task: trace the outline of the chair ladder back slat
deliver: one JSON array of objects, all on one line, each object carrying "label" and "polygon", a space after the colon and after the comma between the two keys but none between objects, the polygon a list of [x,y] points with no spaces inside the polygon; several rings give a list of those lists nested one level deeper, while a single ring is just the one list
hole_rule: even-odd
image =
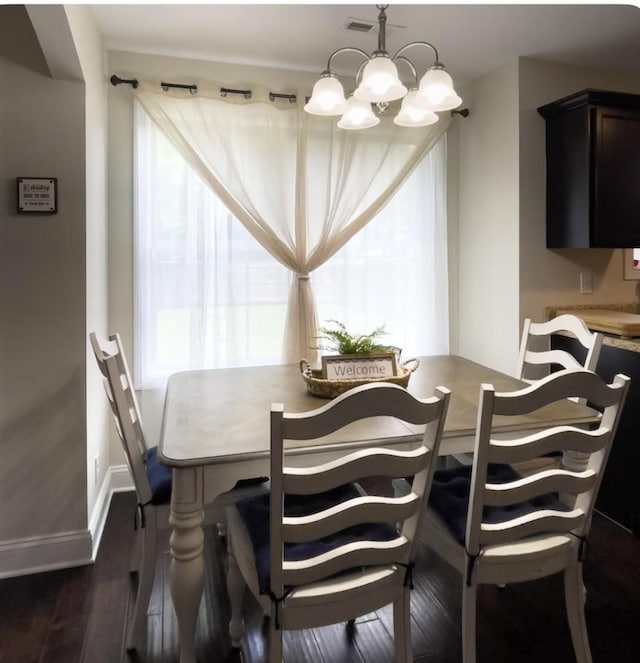
[{"label": "chair ladder back slat", "polygon": [[479,539],[481,546],[511,543],[539,534],[550,534],[567,533],[581,530],[586,520],[586,515],[582,510],[576,509],[568,512],[563,512],[552,510],[545,511],[539,510],[518,518],[500,523],[482,523],[480,528]]},{"label": "chair ladder back slat", "polygon": [[[326,405],[310,412],[287,413],[283,421],[283,435],[284,439],[300,440],[313,439],[328,435],[354,422],[367,417],[368,412],[375,411],[379,417],[394,417],[413,424],[420,425],[436,420],[441,404],[437,395],[428,399],[407,399],[408,392],[404,388],[388,383],[372,385],[382,387],[385,391],[377,390],[367,394],[354,389],[346,393],[342,394]],[[391,391],[390,387],[396,387]]]},{"label": "chair ladder back slat", "polygon": [[406,477],[427,467],[430,461],[431,451],[422,445],[421,447],[407,452],[390,449],[368,449],[360,450],[321,465],[306,468],[288,467],[283,468],[283,489],[285,493],[304,494],[318,493],[368,476],[384,476],[394,478]]},{"label": "chair ladder back slat", "polygon": [[580,429],[570,426],[559,426],[521,438],[509,439],[491,439],[488,461],[492,463],[512,464],[547,455],[561,450],[586,453],[593,453],[607,445],[610,429],[601,426],[593,430]]},{"label": "chair ladder back slat", "polygon": [[605,407],[618,401],[618,396],[615,392],[623,386],[609,388],[597,374],[581,370],[568,370],[552,374],[523,389],[510,392],[498,393],[494,408],[494,414],[508,416],[519,415],[529,413],[551,403],[573,397],[580,393],[579,398],[588,400],[599,407]]},{"label": "chair ladder back slat", "polygon": [[549,365],[558,365],[565,369],[576,369],[583,368],[583,365],[572,355],[568,351],[557,349],[553,349],[545,351],[526,351],[525,360],[526,364]]},{"label": "chair ladder back slat", "polygon": [[419,506],[419,496],[411,493],[399,498],[388,498],[376,496],[365,496],[340,503],[326,510],[309,516],[287,517],[283,518],[282,532],[284,542],[296,542],[313,541],[344,530],[349,527],[373,521],[394,524],[402,521],[416,513]]},{"label": "chair ladder back slat", "polygon": [[594,487],[597,476],[596,472],[589,470],[582,472],[573,472],[561,469],[553,469],[537,472],[510,483],[485,483],[484,497],[483,501],[485,505],[496,506],[504,506],[517,504],[537,497],[554,493],[564,493],[576,495],[589,490]]},{"label": "chair ladder back slat", "polygon": [[309,584],[335,575],[340,572],[359,567],[368,567],[407,562],[410,548],[409,543],[403,536],[391,541],[377,542],[369,542],[366,547],[359,542],[354,542],[307,560],[283,562],[283,581],[285,585],[295,586]]}]

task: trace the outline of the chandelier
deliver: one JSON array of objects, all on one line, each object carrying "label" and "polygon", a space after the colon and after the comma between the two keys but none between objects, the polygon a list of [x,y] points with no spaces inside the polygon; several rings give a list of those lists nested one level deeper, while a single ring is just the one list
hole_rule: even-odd
[{"label": "chandelier", "polygon": [[[437,112],[451,110],[463,103],[453,88],[452,80],[440,61],[436,48],[428,42],[416,41],[403,45],[391,58],[386,49],[386,10],[389,5],[376,5],[378,11],[378,48],[370,55],[357,47],[343,47],[333,52],[329,57],[326,69],[314,85],[312,95],[304,107],[305,111],[311,114],[325,116],[342,116],[337,124],[340,128],[349,130],[370,128],[378,124],[381,120],[374,112],[371,104],[375,104],[380,114],[384,113],[392,101],[402,99],[400,110],[393,120],[395,124],[407,127],[427,126],[438,121]],[[334,57],[345,52],[356,52],[365,58],[355,74],[356,89],[345,99],[344,88],[331,68]],[[433,53],[435,61],[418,82],[418,74],[412,62],[402,54],[407,50],[416,46],[428,47]],[[408,89],[398,76],[397,62],[408,67],[413,77],[413,83]]]}]

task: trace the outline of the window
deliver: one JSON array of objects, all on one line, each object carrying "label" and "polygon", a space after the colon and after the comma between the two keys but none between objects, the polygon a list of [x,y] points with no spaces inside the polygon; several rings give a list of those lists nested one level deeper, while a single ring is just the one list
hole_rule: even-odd
[{"label": "window", "polygon": [[[156,386],[177,370],[280,363],[291,273],[260,246],[192,170],[139,104],[135,104],[135,311],[136,375],[138,386]],[[385,340],[413,355],[448,351],[448,306],[444,185],[445,140],[441,139],[384,209],[338,253],[311,275],[321,325],[331,318],[342,320],[350,329],[366,332],[383,323],[389,333]]]}]

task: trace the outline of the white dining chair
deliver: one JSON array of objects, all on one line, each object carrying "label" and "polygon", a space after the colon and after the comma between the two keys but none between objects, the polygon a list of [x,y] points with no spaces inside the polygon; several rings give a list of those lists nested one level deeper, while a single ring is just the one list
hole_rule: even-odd
[{"label": "white dining chair", "polygon": [[[583,368],[595,372],[597,365],[604,337],[600,332],[591,332],[582,319],[572,314],[561,314],[545,322],[534,322],[528,318],[524,321],[521,339],[516,377],[530,383],[547,375],[552,367],[563,369]],[[580,343],[582,358],[577,358],[567,351],[559,349],[551,349],[551,337],[555,334],[570,335]]]},{"label": "white dining chair", "polygon": [[[229,557],[228,584],[232,610],[230,633],[233,646],[240,646],[243,632],[242,606],[245,582],[269,617],[269,663],[279,663],[282,658],[282,630],[312,628],[354,619],[393,603],[395,660],[399,663],[411,662],[410,615],[411,572],[415,559],[414,541],[419,528],[438,453],[450,392],[441,386],[430,399],[416,399],[398,384],[368,384],[347,391],[328,404],[307,413],[286,413],[282,404],[271,406],[271,495],[242,500],[228,509]],[[315,440],[370,417],[393,417],[412,424],[425,425],[425,434],[412,450],[373,447],[341,452],[338,458],[306,468],[288,466],[284,440]],[[405,496],[391,497],[365,493],[356,481],[369,476],[402,477],[413,476],[411,488]]]},{"label": "white dining chair", "polygon": [[[129,611],[125,637],[126,650],[139,649],[146,633],[145,623],[147,610],[154,579],[157,550],[158,531],[170,529],[169,519],[172,477],[172,470],[157,459],[158,447],[147,445],[137,399],[119,334],[111,335],[107,340],[92,332],[90,336],[91,345],[103,378],[104,387],[137,497],[137,508],[135,520],[136,538],[132,552],[130,569],[134,585],[133,611]],[[227,505],[240,498],[263,493],[268,487],[261,481],[249,481],[229,492],[222,495],[205,509],[204,524],[225,523]]]},{"label": "white dining chair", "polygon": [[[464,663],[476,663],[476,617],[477,587],[481,584],[503,585],[532,580],[562,572],[564,576],[565,603],[575,655],[578,663],[589,663],[591,659],[584,609],[584,592],[582,576],[582,560],[592,517],[592,511],[629,385],[629,378],[618,374],[609,386],[594,373],[583,370],[559,371],[520,391],[497,393],[488,383],[481,387],[473,461],[472,466],[436,470],[425,518],[424,542],[462,574],[462,646]],[[569,397],[585,399],[603,413],[596,429],[588,430],[566,425],[555,426],[541,432],[506,439],[492,436],[493,417],[500,416],[502,424],[509,417],[530,412]],[[581,466],[544,468],[522,478],[511,465],[555,451],[580,454]]]}]

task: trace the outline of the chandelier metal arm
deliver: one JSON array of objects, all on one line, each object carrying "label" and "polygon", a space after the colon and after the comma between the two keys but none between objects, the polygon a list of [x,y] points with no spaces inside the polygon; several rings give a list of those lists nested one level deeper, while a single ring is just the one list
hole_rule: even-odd
[{"label": "chandelier metal arm", "polygon": [[395,53],[391,59],[394,61],[405,51],[409,48],[415,46],[423,46],[427,47],[432,50],[435,57],[435,62],[433,66],[441,69],[444,65],[439,61],[439,57],[438,52],[435,46],[428,42],[424,41],[414,41],[416,42],[411,42],[403,46]]},{"label": "chandelier metal arm", "polygon": [[354,47],[344,47],[339,49],[338,49],[331,54],[328,59],[327,66],[325,73],[332,72],[331,65],[334,57],[344,52],[355,52],[361,55],[368,61],[371,59],[369,55],[361,49]]},{"label": "chandelier metal arm", "polygon": [[416,68],[410,60],[404,56],[400,55],[395,58],[399,61],[402,61],[406,63],[409,67],[413,75],[415,84],[417,85],[418,83],[418,76]]}]

